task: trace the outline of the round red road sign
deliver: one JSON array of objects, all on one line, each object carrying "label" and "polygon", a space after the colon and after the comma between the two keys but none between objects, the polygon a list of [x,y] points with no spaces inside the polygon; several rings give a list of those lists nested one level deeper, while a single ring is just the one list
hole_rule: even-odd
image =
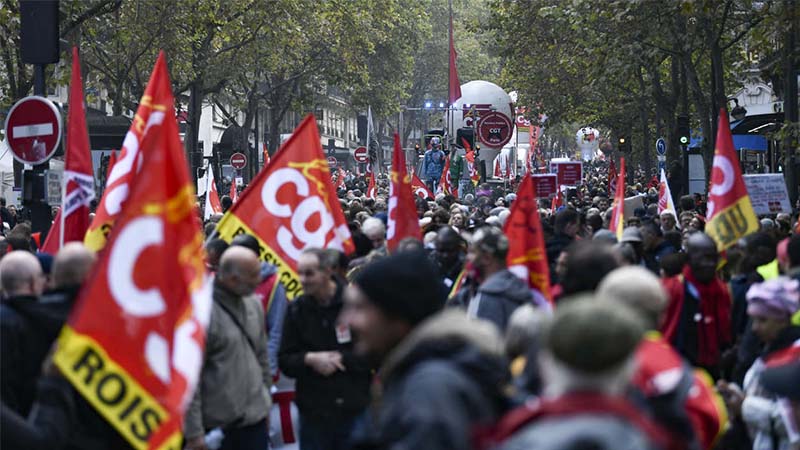
[{"label": "round red road sign", "polygon": [[478,126],[478,136],[481,142],[489,147],[496,148],[502,147],[510,141],[513,129],[513,125],[511,119],[504,114],[496,111],[493,111],[481,116]]},{"label": "round red road sign", "polygon": [[35,165],[46,162],[53,154],[60,143],[62,127],[61,114],[53,102],[43,97],[37,96],[30,96],[20,100],[12,106],[7,117],[5,125],[7,143],[12,150],[15,158],[21,163]]},{"label": "round red road sign", "polygon": [[247,164],[247,158],[245,154],[237,152],[231,155],[230,162],[231,166],[235,169],[239,170],[244,168]]},{"label": "round red road sign", "polygon": [[327,161],[330,167],[337,167],[338,162],[336,158],[332,156],[328,156],[330,157],[327,157]]},{"label": "round red road sign", "polygon": [[368,152],[366,147],[362,146],[358,147],[354,151],[353,155],[356,162],[360,163],[364,163],[368,162]]}]

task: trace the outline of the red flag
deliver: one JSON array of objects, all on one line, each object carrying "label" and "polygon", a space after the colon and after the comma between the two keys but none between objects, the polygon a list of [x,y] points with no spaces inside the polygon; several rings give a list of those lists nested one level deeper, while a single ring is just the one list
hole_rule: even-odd
[{"label": "red flag", "polygon": [[616,191],[617,177],[617,173],[615,165],[612,159],[609,166],[608,181],[608,191],[609,195],[615,195]]},{"label": "red flag", "polygon": [[[68,119],[68,129],[65,156],[63,201],[59,219],[59,224],[56,228],[55,244],[60,248],[63,243],[74,241],[83,241],[89,226],[89,204],[95,198],[94,185],[94,180],[84,105],[83,88],[78,51],[77,47],[73,47],[72,70],[70,88]],[[63,229],[63,236],[60,235]]]},{"label": "red flag", "polygon": [[174,103],[165,58],[161,52],[146,92],[152,96],[146,101],[161,118],[152,121],[140,147],[142,169],[137,175],[103,252],[81,291],[67,323],[61,331],[54,360],[61,372],[134,449],[180,448],[183,413],[192,396],[203,362],[205,331],[211,311],[211,291],[204,264],[203,237],[194,211],[195,193],[190,180],[173,107]]},{"label": "red flag", "polygon": [[734,149],[726,110],[722,107],[719,114],[718,130],[709,191],[706,216],[708,221],[704,230],[716,241],[718,249],[722,251],[737,243],[740,238],[758,230],[760,224],[754,211],[743,179],[738,159]]},{"label": "red flag", "polygon": [[263,149],[263,164],[262,168],[268,166],[270,162],[270,157],[266,143],[262,143]]},{"label": "red flag", "polygon": [[392,161],[390,193],[388,202],[387,245],[387,249],[391,252],[395,250],[402,239],[409,237],[420,238],[420,232],[415,203],[413,198],[411,186],[411,177],[408,173],[404,152],[400,145],[399,135],[395,133],[394,142],[394,149]]},{"label": "red flag", "polygon": [[207,168],[206,179],[206,192],[204,214],[204,220],[207,220],[214,214],[222,213],[222,208],[218,193],[213,171],[212,167],[210,164]]},{"label": "red flag", "polygon": [[231,184],[231,186],[229,196],[234,204],[238,201],[238,191],[236,183],[236,180],[234,179]]},{"label": "red flag", "polygon": [[450,157],[445,158],[445,164],[441,175],[439,185],[437,188],[437,193],[444,193],[445,195],[449,195],[458,196],[457,187],[453,185],[451,178],[450,167]]},{"label": "red flag", "polygon": [[624,158],[620,158],[620,171],[617,177],[617,184],[612,209],[613,207],[612,218],[610,224],[609,229],[616,234],[618,241],[621,241],[624,227],[624,209],[625,183],[626,171]]},{"label": "red flag", "polygon": [[420,180],[416,174],[412,174],[412,181],[411,186],[413,191],[415,195],[421,198],[425,199],[434,197],[425,184]]},{"label": "red flag", "polygon": [[510,214],[504,228],[504,232],[508,238],[510,244],[506,260],[509,270],[527,283],[533,294],[535,303],[541,307],[552,308],[552,299],[549,288],[550,284],[549,269],[540,219],[535,185],[531,176],[524,176],[517,192],[517,198],[512,205]]},{"label": "red flag", "polygon": [[337,189],[346,189],[345,180],[346,175],[344,170],[340,167],[338,170],[337,183]]},{"label": "red flag", "polygon": [[463,145],[466,151],[465,158],[467,161],[468,168],[470,172],[470,179],[474,186],[477,186],[480,180],[480,174],[475,163],[475,154],[469,143],[466,139],[462,138]]},{"label": "red flag", "polygon": [[57,213],[45,240],[45,241],[39,249],[40,252],[55,255],[60,248],[59,245],[59,240],[61,232],[61,220],[62,210],[59,206]]},{"label": "red flag", "polygon": [[375,199],[377,194],[376,189],[376,185],[374,172],[369,171],[371,172],[367,173],[369,174],[369,182],[367,190],[367,197],[373,199]]},{"label": "red flag", "polygon": [[263,168],[240,196],[239,200],[227,213],[219,223],[217,229],[220,238],[229,242],[239,233],[248,233],[258,238],[262,251],[261,258],[278,266],[280,282],[285,286],[288,299],[293,299],[302,292],[297,273],[297,261],[305,248],[333,248],[349,254],[354,250],[354,245],[332,182],[330,169],[321,145],[316,120],[313,115],[308,115],[274,156],[269,165]]},{"label": "red flag", "polygon": [[449,37],[449,97],[448,95],[449,105],[453,105],[462,95],[457,69],[456,61],[457,59],[457,55],[454,44],[452,15],[450,18]]}]

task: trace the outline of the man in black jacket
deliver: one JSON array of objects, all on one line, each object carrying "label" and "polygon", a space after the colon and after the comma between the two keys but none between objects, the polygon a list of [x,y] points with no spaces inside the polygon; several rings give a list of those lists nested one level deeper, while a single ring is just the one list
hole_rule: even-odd
[{"label": "man in black jacket", "polygon": [[370,368],[364,359],[353,354],[353,337],[348,327],[339,325],[337,319],[342,308],[343,284],[334,277],[330,261],[322,249],[306,249],[298,261],[298,273],[304,293],[290,304],[285,316],[279,358],[280,370],[296,380],[296,401],[300,414],[300,450],[335,450],[348,448],[351,431],[358,422],[369,400]]},{"label": "man in black jacket", "polygon": [[477,432],[492,424],[506,408],[506,399],[502,392],[509,379],[502,343],[496,328],[488,323],[468,319],[462,311],[451,309],[440,313],[446,294],[443,289],[436,289],[438,278],[435,267],[422,252],[409,251],[397,253],[367,265],[347,290],[345,309],[340,320],[350,326],[357,335],[356,350],[381,362],[379,375],[380,385],[376,392],[372,422],[357,434],[357,449],[393,449],[466,450],[474,448],[473,438]]}]

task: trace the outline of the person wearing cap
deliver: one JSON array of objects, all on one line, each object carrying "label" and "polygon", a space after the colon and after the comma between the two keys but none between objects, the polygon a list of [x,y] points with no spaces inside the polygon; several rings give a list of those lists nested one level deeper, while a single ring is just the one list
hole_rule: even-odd
[{"label": "person wearing cap", "polygon": [[506,258],[509,247],[509,240],[499,229],[492,227],[485,227],[478,230],[473,236],[468,249],[467,263],[470,268],[469,280],[455,295],[451,301],[452,305],[465,308],[469,318],[486,320],[494,324],[500,332],[505,332],[510,316],[519,306],[533,302],[533,296],[527,284],[507,269]]},{"label": "person wearing cap", "polygon": [[651,420],[624,396],[635,369],[635,351],[644,332],[640,319],[626,307],[611,306],[588,295],[557,308],[551,323],[547,324],[543,332],[543,345],[537,358],[545,388],[537,402],[530,402],[506,415],[498,425],[490,443],[502,450],[555,449],[649,449],[666,448],[672,443],[668,432]]},{"label": "person wearing cap", "polygon": [[655,274],[660,273],[660,263],[662,258],[677,251],[670,242],[665,240],[659,224],[653,220],[644,220],[639,228],[642,239],[643,258],[646,268]]},{"label": "person wearing cap", "polygon": [[431,146],[426,150],[424,154],[421,172],[425,178],[426,184],[431,193],[435,193],[441,177],[445,161],[445,155],[441,148],[440,137],[433,137],[431,140]]},{"label": "person wearing cap", "polygon": [[343,306],[344,282],[333,275],[332,261],[323,249],[310,248],[303,251],[298,261],[298,273],[304,292],[289,304],[284,317],[282,338],[278,358],[280,370],[288,376],[296,380],[296,402],[300,415],[299,449],[304,450],[324,449],[334,450],[347,448],[351,432],[357,425],[369,401],[369,387],[371,380],[371,367],[368,362],[354,353],[354,338],[351,328],[337,320]]},{"label": "person wearing cap", "polygon": [[660,330],[678,352],[682,355],[693,365],[705,369],[715,378],[719,377],[722,352],[732,344],[731,325],[731,297],[727,286],[717,277],[716,270],[719,259],[716,243],[705,233],[697,232],[689,236],[687,243],[687,253],[688,261],[681,274],[662,281],[669,298],[669,302]]},{"label": "person wearing cap", "polygon": [[339,321],[350,328],[356,337],[355,351],[381,365],[376,377],[379,382],[373,390],[372,422],[357,434],[357,448],[448,450],[466,450],[474,448],[471,437],[476,428],[491,426],[505,409],[506,401],[503,391],[509,380],[502,341],[496,329],[487,323],[470,321],[461,311],[450,309],[441,312],[447,292],[443,289],[431,289],[438,284],[437,270],[424,252],[398,252],[366,266],[347,289],[345,295],[346,304]]},{"label": "person wearing cap", "polygon": [[743,420],[755,450],[773,450],[795,448],[800,442],[800,435],[794,430],[790,433],[781,417],[777,396],[763,386],[762,377],[766,368],[777,360],[787,358],[797,358],[798,353],[794,347],[800,345],[800,326],[792,325],[791,318],[800,308],[800,282],[786,277],[781,277],[755,284],[747,292],[747,312],[751,319],[753,332],[764,345],[762,352],[747,372],[742,389],[733,383],[719,382],[718,387],[734,417]]},{"label": "person wearing cap", "polygon": [[645,264],[643,254],[644,256],[643,241],[642,234],[638,227],[639,226],[629,226],[624,228],[622,236],[619,242],[621,244],[626,244],[632,248],[635,254],[635,260],[634,264],[644,266]]},{"label": "person wearing cap", "polygon": [[684,447],[708,449],[712,448],[724,430],[727,422],[727,414],[709,376],[704,372],[693,368],[677,353],[657,330],[667,303],[667,297],[658,277],[643,267],[627,266],[615,270],[606,276],[598,286],[597,295],[599,299],[612,305],[628,307],[639,316],[648,330],[636,349],[636,370],[633,376],[632,384],[645,398],[656,420],[682,440]]}]

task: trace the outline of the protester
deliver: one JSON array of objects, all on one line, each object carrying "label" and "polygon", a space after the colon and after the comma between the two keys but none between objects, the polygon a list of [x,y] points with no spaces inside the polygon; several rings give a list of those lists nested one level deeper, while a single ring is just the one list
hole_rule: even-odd
[{"label": "protester", "polygon": [[428,288],[437,283],[436,269],[422,252],[400,252],[366,266],[348,289],[346,297],[347,305],[340,319],[358,335],[356,350],[382,364],[377,377],[380,383],[374,399],[373,422],[359,437],[359,448],[428,449],[466,450],[476,448],[472,441],[473,432],[480,427],[489,427],[499,416],[507,404],[502,390],[508,379],[501,341],[495,328],[486,323],[469,321],[460,311],[450,310],[439,314],[445,298],[444,291]]},{"label": "protester", "polygon": [[434,259],[438,267],[438,271],[444,284],[449,288],[454,284],[464,268],[466,254],[465,249],[466,245],[464,240],[452,227],[443,227],[437,232],[434,244]]},{"label": "protester", "polygon": [[486,320],[494,324],[500,332],[505,332],[509,318],[517,307],[533,302],[533,297],[526,283],[508,270],[505,263],[510,241],[498,228],[485,227],[478,230],[472,237],[467,256],[467,262],[472,270],[470,282],[462,287],[451,302],[454,305],[466,309],[468,317]]},{"label": "protester", "polygon": [[704,368],[716,379],[720,374],[720,365],[722,353],[732,343],[731,328],[731,299],[727,286],[716,276],[716,269],[719,259],[716,243],[706,234],[698,232],[689,237],[687,245],[688,262],[681,275],[664,280],[664,286],[668,294],[669,302],[663,323],[660,328],[666,339],[693,365]]},{"label": "protester", "polygon": [[271,376],[269,366],[264,314],[261,306],[252,295],[261,280],[260,273],[261,266],[257,256],[251,250],[235,245],[223,253],[214,283],[213,304],[210,323],[207,330],[204,362],[197,389],[184,417],[184,432],[187,450],[206,449],[205,434],[215,429],[221,429],[223,434],[222,449],[254,449],[262,450],[268,446],[267,419],[271,402],[270,391]]},{"label": "protester", "polygon": [[567,297],[586,292],[592,293],[604,277],[619,266],[616,255],[610,246],[596,241],[578,241],[567,248],[564,262],[563,275],[561,285],[561,297]]},{"label": "protester", "polygon": [[670,441],[667,432],[643,415],[624,395],[635,367],[635,350],[644,331],[638,318],[626,308],[613,307],[597,302],[591,298],[583,298],[557,308],[552,324],[545,329],[543,347],[539,358],[544,384],[543,395],[539,402],[531,402],[507,415],[499,425],[494,440],[503,442],[497,447],[504,450],[545,449],[614,449],[624,448],[647,449],[667,448]]},{"label": "protester", "polygon": [[665,240],[660,225],[652,220],[646,220],[641,224],[639,228],[642,238],[643,259],[646,267],[655,274],[660,273],[660,263],[663,257],[674,253],[678,250],[673,247],[671,243]]},{"label": "protester", "polygon": [[369,401],[370,366],[366,360],[353,353],[354,338],[351,330],[346,323],[338,323],[337,319],[342,309],[343,282],[335,277],[324,250],[310,248],[303,251],[298,263],[298,272],[304,293],[290,303],[284,319],[283,332],[279,356],[279,365],[282,372],[296,380],[296,403],[300,413],[300,450],[335,450],[348,448],[351,433],[363,418],[363,413]]},{"label": "protester", "polygon": [[440,138],[434,137],[431,141],[431,148],[427,149],[424,154],[421,171],[425,178],[426,185],[431,193],[436,193],[445,163],[445,155],[441,148]]}]

